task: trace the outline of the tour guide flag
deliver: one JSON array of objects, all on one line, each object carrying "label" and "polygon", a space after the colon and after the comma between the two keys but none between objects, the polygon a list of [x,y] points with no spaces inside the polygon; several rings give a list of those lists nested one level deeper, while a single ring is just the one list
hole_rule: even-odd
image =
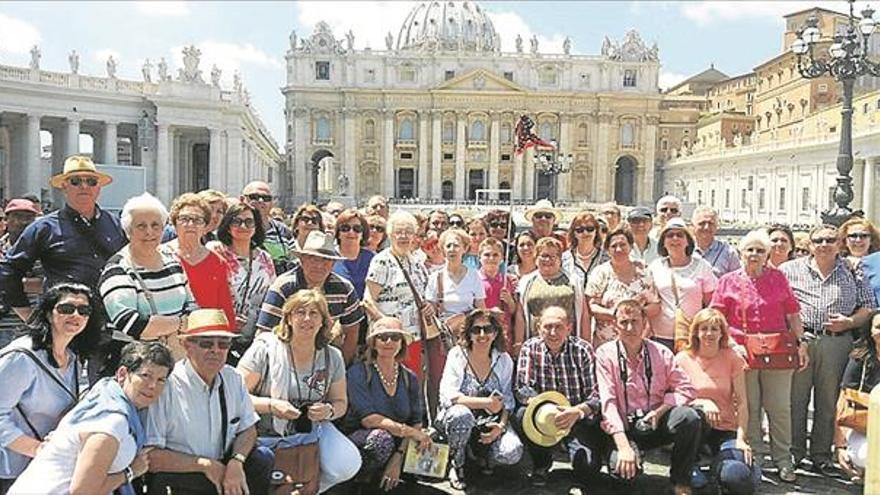
[{"label": "tour guide flag", "polygon": [[516,125],[515,130],[516,144],[515,142],[514,151],[517,155],[521,154],[530,147],[535,146],[540,146],[544,147],[555,148],[554,144],[545,141],[541,139],[533,132],[534,122],[531,118],[523,114]]}]

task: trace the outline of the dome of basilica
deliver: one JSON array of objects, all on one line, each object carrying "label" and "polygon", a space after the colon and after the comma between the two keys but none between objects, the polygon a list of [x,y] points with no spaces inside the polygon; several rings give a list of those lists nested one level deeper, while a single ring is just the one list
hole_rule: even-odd
[{"label": "dome of basilica", "polygon": [[455,51],[480,51],[491,52],[500,49],[500,40],[489,17],[477,3],[466,1],[447,2],[431,1],[421,3],[412,9],[402,25],[398,35],[396,46],[398,50]]}]

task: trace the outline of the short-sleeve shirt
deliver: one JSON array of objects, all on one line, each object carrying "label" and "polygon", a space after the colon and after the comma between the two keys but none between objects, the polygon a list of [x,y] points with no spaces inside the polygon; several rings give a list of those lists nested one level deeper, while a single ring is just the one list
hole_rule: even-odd
[{"label": "short-sleeve shirt", "polygon": [[[366,281],[375,283],[381,287],[381,291],[375,299],[375,303],[382,314],[394,316],[401,320],[403,326],[417,341],[420,337],[419,313],[411,290],[391,249],[387,248],[373,257],[367,274]],[[412,254],[401,260],[408,272],[416,289],[423,294],[427,283],[428,275],[423,263]]]},{"label": "short-sleeve shirt", "polygon": [[715,239],[713,240],[708,249],[704,252],[697,246],[694,251],[701,256],[712,266],[713,272],[718,279],[723,275],[741,268],[741,261],[734,248],[728,244]]},{"label": "short-sleeve shirt", "polygon": [[[651,325],[655,337],[667,339],[673,339],[675,313],[677,308],[681,308],[687,317],[692,318],[703,306],[703,295],[715,291],[717,281],[709,264],[699,256],[692,256],[689,264],[682,267],[674,267],[670,269],[667,257],[656,260],[649,265],[650,270],[661,301],[661,312],[655,317],[651,319]],[[677,290],[678,304],[676,304],[676,292],[673,288],[672,274],[675,273],[675,285]]]},{"label": "short-sleeve shirt", "polygon": [[346,418],[346,429],[350,431],[362,428],[361,420],[372,414],[378,414],[392,420],[414,426],[421,426],[424,416],[424,406],[418,379],[412,371],[401,365],[396,389],[394,395],[389,395],[385,389],[380,378],[372,365],[363,363],[356,363],[349,368],[347,375],[348,411]]},{"label": "short-sleeve shirt", "polygon": [[736,407],[734,397],[734,381],[744,373],[745,361],[737,352],[730,348],[722,348],[716,356],[710,359],[700,358],[688,351],[680,352],[675,356],[675,363],[685,371],[695,389],[695,398],[700,399],[708,399],[714,402],[720,411],[720,423],[715,429],[726,431],[733,431],[737,429]]},{"label": "short-sleeve shirt", "polygon": [[544,309],[550,306],[560,306],[564,308],[572,321],[576,323],[575,299],[576,291],[569,278],[564,272],[560,272],[558,276],[548,281],[536,271],[527,279],[523,279],[517,288],[524,309],[527,313],[527,321],[532,322],[526,330],[526,337],[536,335],[536,327],[538,319]]},{"label": "short-sleeve shirt", "polygon": [[40,493],[63,494],[70,494],[70,486],[82,445],[80,433],[101,433],[109,435],[118,441],[119,445],[116,455],[107,470],[107,474],[118,473],[130,465],[137,451],[137,447],[134,438],[130,432],[127,418],[123,414],[108,413],[100,417],[74,425],[64,422],[52,434],[51,441],[47,442],[11,488],[8,494],[29,495]]},{"label": "short-sleeve shirt", "polygon": [[[443,317],[466,313],[475,308],[475,300],[485,300],[485,291],[481,280],[476,270],[468,267],[466,273],[458,283],[451,278],[447,269],[440,270],[429,277],[425,294],[427,300],[435,303],[442,299],[443,309]],[[442,277],[443,295],[439,294],[438,285],[440,277]]]},{"label": "short-sleeve shirt", "polygon": [[751,333],[773,333],[787,328],[786,315],[797,313],[800,309],[799,304],[785,276],[777,269],[767,266],[759,277],[753,278],[748,276],[743,269],[722,276],[714,293],[710,306],[722,312],[725,316],[730,327],[730,336],[740,345],[745,344],[744,331]]},{"label": "short-sleeve shirt", "polygon": [[[255,411],[242,377],[230,366],[224,366],[211,385],[206,384],[193,368],[190,362],[184,359],[176,363],[158,400],[149,407],[145,424],[147,439],[145,444],[186,454],[220,460],[232,445],[237,435],[255,424],[259,418]],[[220,397],[221,383],[227,409],[227,424],[223,426]],[[226,445],[222,443],[224,427],[226,431]]]},{"label": "short-sleeve shirt", "polygon": [[[617,277],[610,262],[603,263],[592,272],[587,283],[586,295],[589,299],[605,308],[611,309],[615,307],[620,300],[642,297],[648,304],[658,302],[659,298],[651,273],[643,262],[634,259],[633,263],[635,272],[632,282],[626,283]],[[617,338],[618,332],[616,325],[613,321],[609,321],[596,319],[593,334],[593,348],[596,349],[601,345]]]}]

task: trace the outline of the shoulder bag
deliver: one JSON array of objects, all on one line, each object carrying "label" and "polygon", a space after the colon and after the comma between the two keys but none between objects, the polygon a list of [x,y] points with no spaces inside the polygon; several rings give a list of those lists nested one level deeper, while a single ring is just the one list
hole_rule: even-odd
[{"label": "shoulder bag", "polygon": [[745,346],[747,354],[747,362],[750,369],[796,369],[799,364],[798,346],[797,339],[788,328],[780,332],[764,333],[749,333],[748,328],[746,308],[746,287],[744,282],[741,292],[741,307],[742,329],[745,339]]},{"label": "shoulder bag", "polygon": [[862,391],[864,385],[867,365],[863,360],[861,379],[858,389],[848,388],[844,388],[842,391],[844,399],[842,406],[842,410],[838,412],[838,417],[837,422],[839,426],[850,428],[863,434],[867,434],[868,410],[869,400],[870,394]]},{"label": "shoulder bag", "polygon": [[671,281],[671,285],[675,301],[675,308],[673,325],[674,349],[676,353],[686,347],[689,341],[691,318],[686,315],[680,304],[679,292],[677,286],[675,273],[670,261],[667,258],[667,264],[670,270]]}]

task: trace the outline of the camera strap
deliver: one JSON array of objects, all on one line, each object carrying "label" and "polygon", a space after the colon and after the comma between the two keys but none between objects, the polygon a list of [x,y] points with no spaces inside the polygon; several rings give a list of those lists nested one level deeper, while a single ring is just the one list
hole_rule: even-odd
[{"label": "camera strap", "polygon": [[222,444],[222,449],[225,454],[227,441],[228,419],[227,402],[226,400],[224,382],[221,372],[218,376],[220,383],[218,389],[220,409],[221,411],[221,422]]},{"label": "camera strap", "polygon": [[[617,348],[617,354],[620,377],[623,389],[625,406],[624,417],[629,413],[628,390],[627,382],[628,378],[628,371],[627,360],[625,356],[625,351],[621,348],[623,347],[619,340],[616,342]],[[650,407],[650,399],[652,379],[652,365],[647,344],[643,341],[642,350],[644,373],[647,387],[648,401]]]}]

